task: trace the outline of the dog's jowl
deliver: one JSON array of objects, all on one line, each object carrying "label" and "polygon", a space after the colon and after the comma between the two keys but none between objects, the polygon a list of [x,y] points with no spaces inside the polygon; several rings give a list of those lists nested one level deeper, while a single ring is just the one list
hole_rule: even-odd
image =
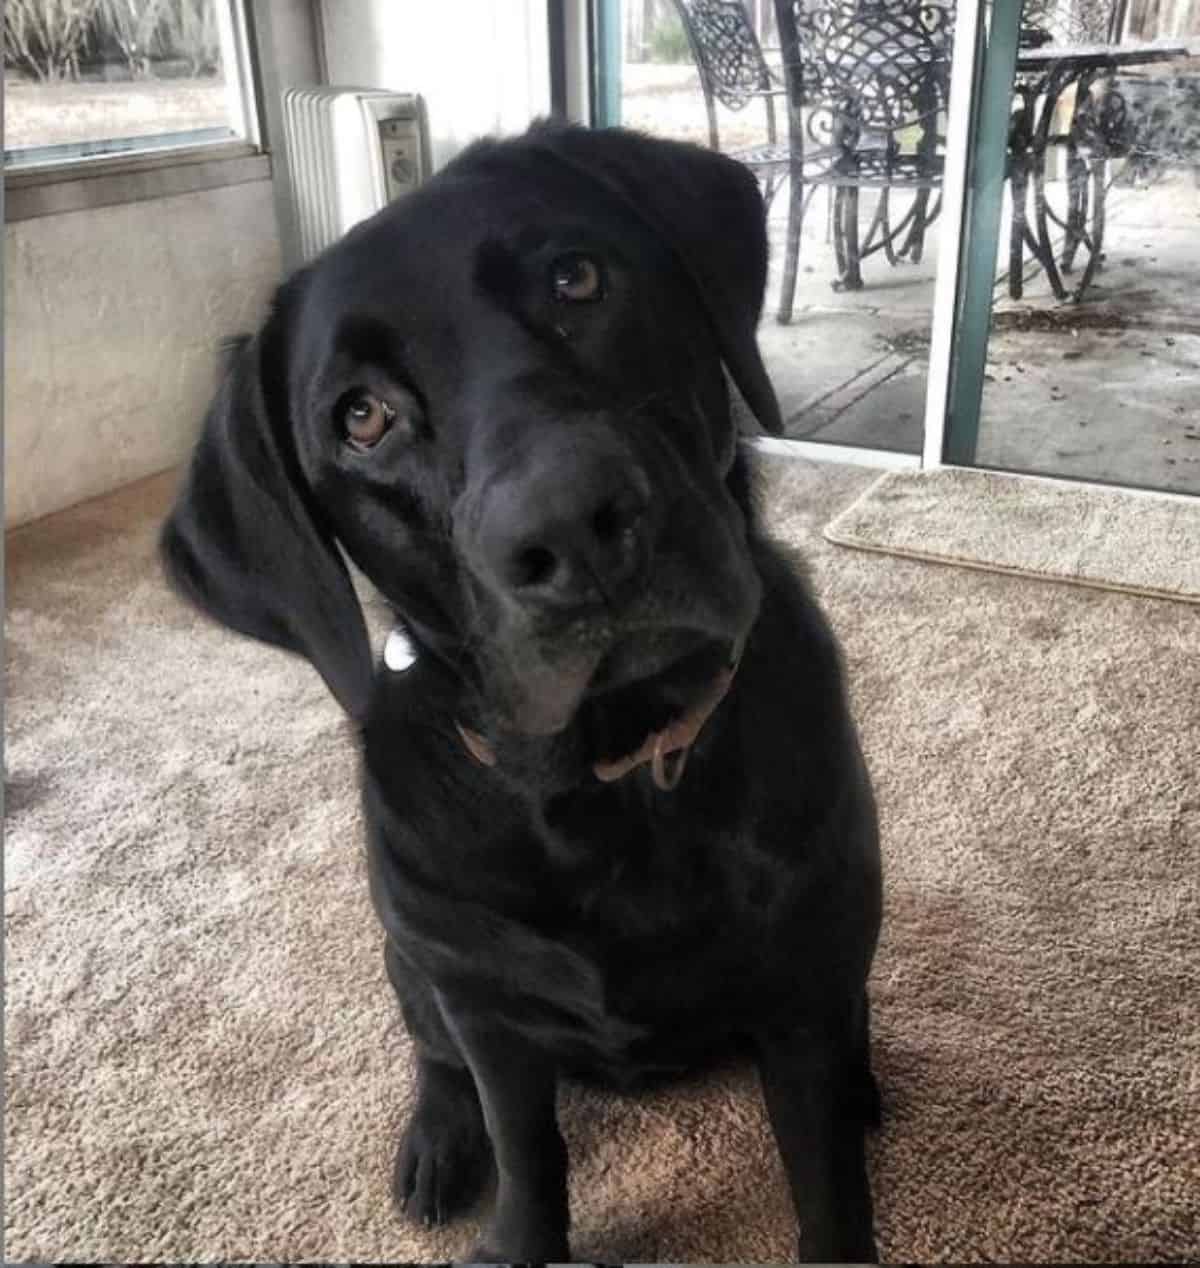
[{"label": "dog's jowl", "polygon": [[[394,1195],[410,1218],[443,1221],[473,1206],[494,1169],[497,1191],[477,1259],[540,1261],[568,1259],[568,1152],[554,1116],[559,1077],[593,1077],[629,1088],[743,1051],[757,1063],[770,1120],[795,1199],[802,1259],[867,1260],[876,1256],[863,1136],[879,1108],[869,1060],[867,981],[881,913],[875,810],[830,630],[793,566],[762,534],[731,407],[730,379],[764,430],[779,430],[779,411],[755,343],[767,267],[763,209],[754,181],[739,164],[698,148],[627,133],[542,126],[515,140],[474,144],[418,192],[378,213],[281,287],[265,326],[237,349],[162,537],[164,563],[180,591],[223,624],[308,657],[358,726],[362,744],[371,892],[385,935],[386,965],[413,1042],[419,1095],[395,1157]],[[386,659],[374,664],[343,550],[393,608],[398,629]]]}]

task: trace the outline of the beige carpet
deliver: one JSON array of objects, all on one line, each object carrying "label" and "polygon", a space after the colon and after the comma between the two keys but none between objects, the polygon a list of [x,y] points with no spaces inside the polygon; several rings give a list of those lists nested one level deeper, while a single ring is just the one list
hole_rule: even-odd
[{"label": "beige carpet", "polygon": [[1112,488],[1086,487],[1072,482],[1031,479],[995,472],[949,468],[885,473],[826,527],[825,536],[838,544],[932,561],[1200,604],[1200,498],[1158,496]]},{"label": "beige carpet", "polygon": [[[472,1226],[431,1233],[400,1223],[388,1204],[388,1166],[411,1093],[407,1045],[385,979],[364,877],[354,758],[346,727],[308,666],[201,623],[166,595],[152,564],[152,536],[170,484],[157,480],[18,532],[9,543],[6,1255],[10,1261],[439,1260],[468,1251]],[[888,923],[875,974],[875,1053],[888,1121],[870,1149],[882,1249],[893,1261],[1200,1259],[1200,619],[1182,604],[1024,581],[831,547],[820,528],[875,478],[860,470],[775,462],[769,487],[778,529],[803,549],[844,643],[885,827]],[[788,1200],[749,1071],[740,1069],[640,1100],[565,1090],[576,1255],[608,1261],[783,1261],[793,1252]]]}]

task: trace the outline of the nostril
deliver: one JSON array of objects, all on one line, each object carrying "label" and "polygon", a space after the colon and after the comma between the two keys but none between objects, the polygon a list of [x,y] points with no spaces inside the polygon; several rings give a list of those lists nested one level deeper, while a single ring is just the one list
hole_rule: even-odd
[{"label": "nostril", "polygon": [[641,523],[644,507],[632,496],[619,495],[603,502],[591,515],[588,520],[591,536],[588,552],[595,574],[610,586],[623,582],[637,570],[640,557]]},{"label": "nostril", "polygon": [[627,546],[636,536],[639,521],[644,509],[642,503],[633,493],[623,496],[619,496],[606,500],[591,514],[590,525],[595,541],[603,546],[618,545]]},{"label": "nostril", "polygon": [[620,515],[615,502],[610,501],[602,505],[592,516],[592,530],[597,540],[602,543],[607,544],[615,540],[625,528],[624,517]]},{"label": "nostril", "polygon": [[557,559],[553,552],[543,546],[530,546],[518,551],[511,562],[510,579],[513,585],[519,588],[533,587],[545,584],[552,578],[557,566]]}]

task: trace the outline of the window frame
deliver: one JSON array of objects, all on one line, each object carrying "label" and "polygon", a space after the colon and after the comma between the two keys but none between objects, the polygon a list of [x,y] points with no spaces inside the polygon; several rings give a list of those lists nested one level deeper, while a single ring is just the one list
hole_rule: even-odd
[{"label": "window frame", "polygon": [[262,80],[252,0],[217,0],[219,21],[226,27],[224,43],[232,49],[236,83],[227,90],[232,124],[240,125],[241,135],[220,141],[207,140],[112,153],[64,158],[60,161],[4,167],[4,217],[5,223],[175,195],[272,178],[272,162],[264,143],[266,131],[263,107]]}]

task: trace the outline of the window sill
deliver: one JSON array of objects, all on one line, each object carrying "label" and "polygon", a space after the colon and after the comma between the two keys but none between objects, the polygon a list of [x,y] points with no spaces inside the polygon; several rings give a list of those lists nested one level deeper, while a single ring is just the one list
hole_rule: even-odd
[{"label": "window sill", "polygon": [[271,157],[250,144],[237,141],[185,149],[79,160],[63,164],[6,169],[4,181],[4,220],[11,222],[132,202],[151,200],[271,178]]}]

